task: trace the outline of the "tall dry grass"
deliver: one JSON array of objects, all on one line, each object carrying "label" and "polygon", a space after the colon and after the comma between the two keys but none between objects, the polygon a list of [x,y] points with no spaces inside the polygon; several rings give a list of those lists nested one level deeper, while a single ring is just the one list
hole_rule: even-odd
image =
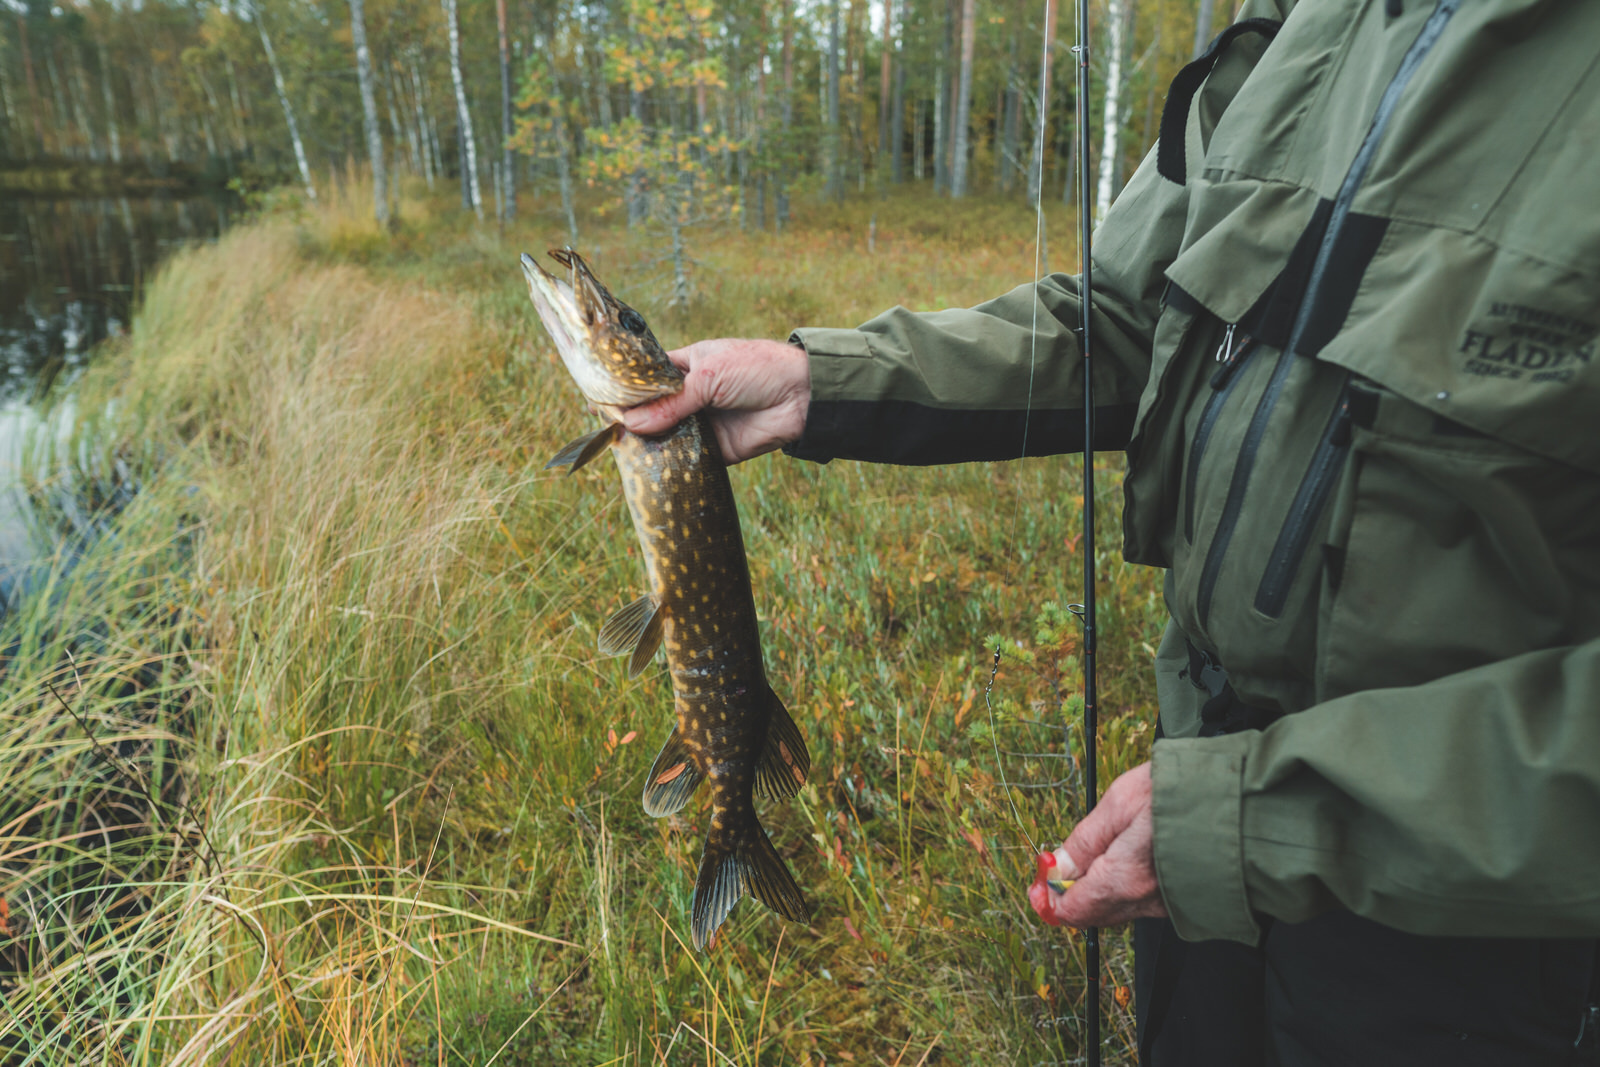
[{"label": "tall dry grass", "polygon": [[[633,685],[593,651],[598,624],[642,583],[631,530],[608,464],[558,478],[540,468],[588,419],[523,296],[515,253],[562,243],[556,216],[536,213],[505,236],[477,227],[439,201],[407,200],[398,234],[380,234],[362,219],[363,191],[355,184],[316,211],[282,208],[166,265],[124,342],[104,355],[79,392],[81,464],[131,466],[143,485],[96,559],[61,576],[71,610],[40,600],[13,627],[32,634],[0,713],[0,779],[47,782],[0,838],[15,945],[48,942],[0,986],[0,1037],[29,1062],[476,1064],[1065,1062],[1081,1055],[1083,990],[1078,942],[1038,925],[1025,904],[1029,843],[1059,837],[1074,819],[1076,634],[1052,603],[1075,598],[1079,492],[1075,460],[916,470],[761,459],[735,469],[771,677],[812,744],[813,781],[762,817],[814,904],[811,927],[794,928],[745,903],[710,954],[683,947],[704,811],[652,822],[639,809],[642,775],[669,726],[670,686],[650,672]],[[684,316],[667,316],[644,248],[620,226],[590,215],[582,250],[669,344],[711,334],[782,334],[801,322],[852,323],[891,303],[928,307],[975,302],[1030,276],[1033,217],[1008,203],[953,205],[914,194],[806,214],[782,237],[731,228],[698,234],[700,302]],[[1103,779],[1143,754],[1153,698],[1144,676],[1161,611],[1153,577],[1114,561],[1115,523],[1106,523]],[[85,834],[83,813],[116,809],[95,791],[117,793],[129,829],[113,842]],[[1131,1015],[1107,992],[1109,1063],[1131,1054]],[[985,709],[992,632],[1015,643]],[[1128,957],[1111,934],[1109,989],[1130,984]],[[60,637],[66,617],[92,619],[93,642]],[[1115,464],[1105,460],[1104,506],[1116,507]],[[138,904],[118,912],[93,895],[115,891]],[[115,682],[142,663],[149,677],[130,689]]]}]

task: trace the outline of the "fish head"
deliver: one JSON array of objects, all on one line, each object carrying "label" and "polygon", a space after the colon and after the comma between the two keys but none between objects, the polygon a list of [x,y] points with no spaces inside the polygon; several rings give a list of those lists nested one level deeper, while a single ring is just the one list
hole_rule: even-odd
[{"label": "fish head", "polygon": [[531,255],[523,254],[520,259],[533,303],[562,360],[586,398],[596,406],[628,407],[682,391],[684,374],[672,363],[640,314],[617,299],[599,282],[583,259],[571,249],[550,252],[551,257],[568,271],[565,280],[546,271]]}]

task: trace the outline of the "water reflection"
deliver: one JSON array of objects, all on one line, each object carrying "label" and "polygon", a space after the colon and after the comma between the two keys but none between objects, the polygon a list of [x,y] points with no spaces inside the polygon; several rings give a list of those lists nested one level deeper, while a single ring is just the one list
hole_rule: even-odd
[{"label": "water reflection", "polygon": [[[221,199],[10,199],[0,200],[0,602],[8,598],[19,572],[30,562],[47,557],[59,546],[32,521],[29,502],[21,490],[24,437],[41,426],[37,403],[49,389],[65,384],[85,367],[97,343],[126,329],[134,302],[147,276],[174,248],[215,239],[229,222],[228,203]],[[58,433],[71,415],[58,410]]]}]

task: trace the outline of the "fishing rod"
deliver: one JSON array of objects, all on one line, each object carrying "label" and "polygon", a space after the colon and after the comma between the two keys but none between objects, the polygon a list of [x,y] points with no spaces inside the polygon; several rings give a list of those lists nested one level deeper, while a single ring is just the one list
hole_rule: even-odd
[{"label": "fishing rod", "polygon": [[[1077,29],[1076,107],[1079,167],[1079,208],[1080,310],[1079,341],[1083,372],[1084,434],[1083,461],[1083,599],[1078,611],[1083,627],[1083,744],[1085,756],[1084,799],[1086,814],[1093,811],[1097,802],[1097,669],[1095,475],[1095,414],[1091,328],[1092,267],[1089,161],[1089,25],[1088,0],[1075,0]],[[1085,1023],[1088,1067],[1100,1067],[1100,950],[1099,929],[1085,928],[1086,1001],[1089,1009]]]}]

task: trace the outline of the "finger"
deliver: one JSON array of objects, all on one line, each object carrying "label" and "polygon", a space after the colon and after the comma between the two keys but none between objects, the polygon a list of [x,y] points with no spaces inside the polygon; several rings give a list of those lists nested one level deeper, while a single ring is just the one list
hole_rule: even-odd
[{"label": "finger", "polygon": [[1029,886],[1028,893],[1028,901],[1042,921],[1051,926],[1061,925],[1061,920],[1055,915],[1053,895],[1046,885],[1037,881]]},{"label": "finger", "polygon": [[681,370],[688,372],[692,366],[695,350],[701,346],[702,342],[696,342],[681,348],[667,351],[668,359]]},{"label": "finger", "polygon": [[622,413],[624,424],[630,431],[643,434],[656,434],[669,430],[695,411],[705,407],[708,399],[704,375],[691,375],[685,378],[682,391],[626,410]]},{"label": "finger", "polygon": [[1131,819],[1109,791],[1098,806],[1076,826],[1063,847],[1068,854],[1071,863],[1080,871],[1089,871],[1094,863],[1126,829]]}]

